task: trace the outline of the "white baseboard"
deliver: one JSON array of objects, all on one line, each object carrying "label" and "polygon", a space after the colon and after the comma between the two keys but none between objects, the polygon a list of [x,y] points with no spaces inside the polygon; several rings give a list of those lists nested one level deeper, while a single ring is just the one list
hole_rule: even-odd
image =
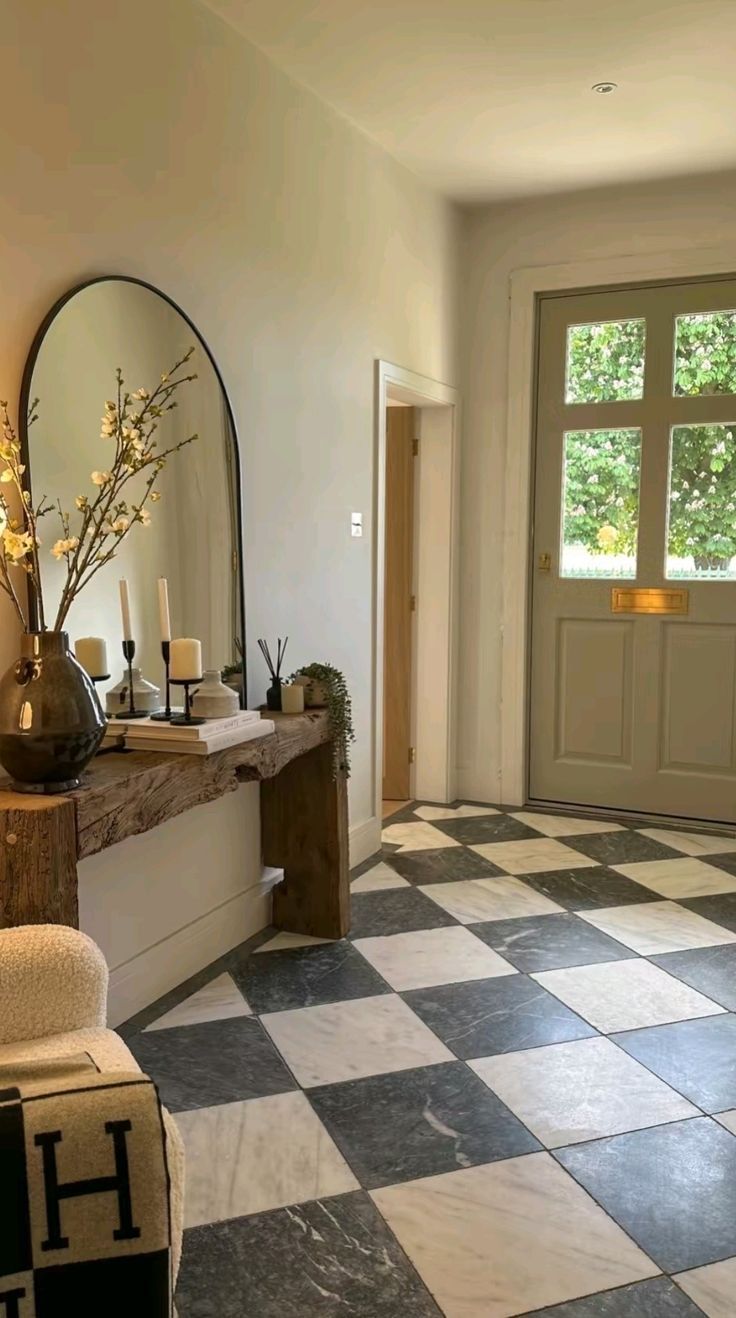
[{"label": "white baseboard", "polygon": [[268,926],[271,919],[271,889],[282,878],[283,870],[265,867],[259,882],[143,951],[111,971],[108,998],[108,1024],[112,1027],[126,1020],[230,950]]},{"label": "white baseboard", "polygon": [[362,823],[352,827],[349,832],[349,842],[350,864],[351,868],[361,863],[377,852],[381,846],[381,837],[382,825],[380,820],[374,816]]}]

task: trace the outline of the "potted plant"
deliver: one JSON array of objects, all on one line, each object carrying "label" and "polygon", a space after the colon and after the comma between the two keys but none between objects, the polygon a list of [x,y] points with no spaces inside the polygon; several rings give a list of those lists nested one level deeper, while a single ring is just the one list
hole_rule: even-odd
[{"label": "potted plant", "polygon": [[305,705],[326,707],[334,750],[334,776],[341,772],[350,777],[350,746],[355,740],[352,718],[351,700],[344,675],[331,664],[313,663],[301,669],[290,679],[301,681],[305,688]]},{"label": "potted plant", "polygon": [[[197,438],[195,434],[168,448],[159,448],[157,432],[166,413],[177,406],[176,392],[197,375],[184,373],[193,347],[163,375],[155,388],[127,391],[122,373],[118,368],[116,398],[105,403],[100,436],[107,451],[90,477],[91,491],[76,495],[74,513],[42,497],[35,503],[28,484],[20,440],[10,420],[7,403],[0,403],[0,589],[8,598],[22,629],[19,658],[0,680],[0,762],[21,790],[50,792],[69,790],[100,744],[106,723],[93,684],[71,652],[64,624],[72,604],[91,579],[114,558],[120,545],[136,525],[149,526],[152,507],[161,497],[156,485],[169,457]],[[41,561],[41,523],[50,516],[59,518],[61,534],[49,549],[54,558],[65,563],[66,571],[56,615],[51,628],[47,625]],[[38,400],[33,400],[28,417],[29,428],[38,416]],[[129,483],[142,475],[134,494]]]}]

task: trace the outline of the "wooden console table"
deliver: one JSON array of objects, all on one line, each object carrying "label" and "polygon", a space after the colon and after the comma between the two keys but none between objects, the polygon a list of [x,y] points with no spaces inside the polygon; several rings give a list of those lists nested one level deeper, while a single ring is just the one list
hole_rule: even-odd
[{"label": "wooden console table", "polygon": [[294,716],[278,716],[275,734],[206,756],[164,754],[152,752],[112,752],[97,756],[85,773],[81,788],[64,795],[44,797],[17,793],[0,785],[0,927],[47,922],[78,926],[78,861],[237,788],[241,782],[260,781],[263,863],[284,869],[284,879],[273,892],[273,920],[276,927],[327,938],[341,938],[349,929],[349,883],[347,793],[345,776],[332,777],[332,747],[325,712],[316,711]]}]

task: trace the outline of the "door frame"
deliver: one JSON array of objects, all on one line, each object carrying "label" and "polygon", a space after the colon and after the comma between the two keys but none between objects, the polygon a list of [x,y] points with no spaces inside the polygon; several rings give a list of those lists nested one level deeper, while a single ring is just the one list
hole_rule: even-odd
[{"label": "door frame", "polygon": [[529,667],[531,651],[531,550],[534,473],[537,306],[541,294],[567,291],[584,292],[612,286],[726,275],[733,277],[736,270],[736,244],[714,248],[673,250],[552,265],[518,268],[509,275],[509,345],[505,447],[504,505],[505,511],[502,558],[501,741],[500,800],[510,805],[524,805],[528,794],[528,739]]},{"label": "door frame", "polygon": [[[372,707],[374,812],[379,822],[382,815],[384,605],[385,567],[386,409],[389,397],[420,410],[421,426],[418,484],[415,512],[417,607],[413,666],[415,751],[412,791],[418,797],[445,803],[454,800],[456,788],[455,747],[455,708],[458,587],[459,471],[459,395],[454,388],[378,358],[375,363],[375,438],[373,494]],[[432,536],[421,532],[432,526]]]}]

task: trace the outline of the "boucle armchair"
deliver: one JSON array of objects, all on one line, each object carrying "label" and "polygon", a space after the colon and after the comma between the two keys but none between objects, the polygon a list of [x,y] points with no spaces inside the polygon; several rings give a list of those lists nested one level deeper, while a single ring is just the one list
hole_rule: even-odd
[{"label": "boucle armchair", "polygon": [[[88,1053],[103,1072],[141,1070],[120,1036],[106,1028],[108,969],[101,951],[87,935],[66,926],[38,925],[0,930],[0,1067],[37,1059]],[[163,1111],[171,1185],[170,1200],[173,1267],[176,1278],[180,1259],[183,1223],[184,1152],[181,1136],[169,1112]]]}]

